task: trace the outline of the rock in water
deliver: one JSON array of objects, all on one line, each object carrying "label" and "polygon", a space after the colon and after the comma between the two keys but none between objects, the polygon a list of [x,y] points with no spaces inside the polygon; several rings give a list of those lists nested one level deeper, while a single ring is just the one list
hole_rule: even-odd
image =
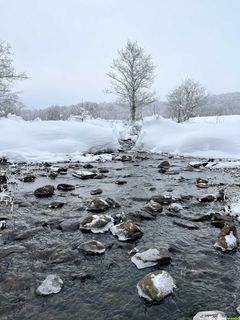
[{"label": "rock in water", "polygon": [[86,170],[79,170],[71,174],[75,177],[82,179],[89,179],[94,178],[97,174],[94,172]]},{"label": "rock in water", "polygon": [[150,200],[146,206],[147,209],[150,209],[150,211],[155,212],[162,212],[163,208],[162,207],[159,203],[152,200]]},{"label": "rock in water", "polygon": [[100,242],[95,240],[92,240],[85,242],[78,246],[78,250],[81,251],[82,251],[87,254],[103,254],[105,251],[105,246]]},{"label": "rock in water", "polygon": [[120,241],[129,241],[141,238],[143,234],[143,233],[139,227],[131,220],[128,220],[126,221],[111,227],[110,230],[111,231],[113,235],[117,236]]},{"label": "rock in water", "polygon": [[63,282],[61,278],[57,275],[53,275],[55,274],[51,275],[48,275],[46,278],[37,289],[36,292],[38,294],[44,296],[55,294],[59,293],[61,291],[63,284]]},{"label": "rock in water", "polygon": [[101,188],[99,188],[91,190],[90,194],[91,192],[91,195],[97,195],[102,193],[103,192]]},{"label": "rock in water", "polygon": [[183,208],[181,205],[182,204],[177,203],[173,203],[169,206],[168,210],[169,208],[170,211],[177,212],[181,211]]},{"label": "rock in water", "polygon": [[176,287],[174,282],[173,279],[168,272],[164,271],[156,271],[146,275],[145,277],[138,282],[137,287],[139,296],[142,297],[151,302],[158,302],[168,295],[171,294]]},{"label": "rock in water", "polygon": [[33,182],[37,179],[36,178],[34,175],[28,175],[24,177],[19,179],[20,181],[28,183]]},{"label": "rock in water", "polygon": [[161,173],[165,173],[168,169],[169,171],[170,165],[170,164],[168,160],[166,160],[162,161],[158,166],[160,174]]},{"label": "rock in water", "polygon": [[58,184],[57,188],[58,190],[67,191],[71,191],[75,189],[75,186],[70,184]]},{"label": "rock in water", "polygon": [[64,202],[54,201],[49,204],[49,208],[54,209],[62,208],[63,207],[65,203]]},{"label": "rock in water", "polygon": [[170,262],[171,258],[171,256],[168,250],[164,248],[152,248],[140,253],[136,253],[133,257],[132,255],[131,261],[136,265],[138,269],[141,269],[157,265],[160,265],[165,264]]},{"label": "rock in water", "polygon": [[52,185],[46,185],[44,186],[39,188],[34,191],[34,195],[37,197],[51,197],[54,193],[54,186]]},{"label": "rock in water", "polygon": [[102,233],[106,232],[113,226],[114,220],[111,216],[103,214],[98,214],[100,215],[90,215],[84,218],[82,222],[80,224],[80,229],[83,230],[89,230],[94,233]]},{"label": "rock in water", "polygon": [[110,206],[108,202],[102,198],[101,197],[97,197],[92,199],[91,199],[88,204],[88,208],[87,209],[88,211],[101,212],[105,211],[110,208]]},{"label": "rock in water", "polygon": [[227,320],[226,314],[220,311],[201,311],[203,312],[199,312],[194,316],[193,320]]},{"label": "rock in water", "polygon": [[218,236],[218,239],[214,246],[219,249],[225,252],[226,251],[230,251],[235,250],[238,248],[239,242],[237,232],[235,225],[225,225],[220,232]]}]

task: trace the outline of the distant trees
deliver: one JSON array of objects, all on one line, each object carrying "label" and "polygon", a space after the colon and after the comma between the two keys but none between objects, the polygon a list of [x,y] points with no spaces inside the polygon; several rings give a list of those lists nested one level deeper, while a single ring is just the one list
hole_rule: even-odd
[{"label": "distant trees", "polygon": [[206,103],[208,99],[208,95],[205,88],[198,82],[191,79],[186,79],[175,89],[168,94],[167,98],[170,116],[171,118],[179,123],[187,120],[191,117],[196,115],[200,108]]},{"label": "distant trees", "polygon": [[12,91],[12,86],[15,81],[25,79],[27,78],[25,73],[17,73],[13,65],[12,55],[9,44],[6,43],[0,40],[0,116],[7,116],[8,113],[12,113],[17,114],[22,105],[19,100],[18,94],[13,92]]},{"label": "distant trees", "polygon": [[111,71],[107,75],[111,81],[111,88],[108,92],[118,96],[120,102],[125,103],[130,107],[130,118],[133,123],[136,119],[136,111],[138,107],[150,104],[155,101],[155,92],[151,91],[154,79],[154,71],[155,67],[152,61],[152,57],[144,52],[144,49],[139,46],[136,42],[128,41],[125,47],[118,51],[118,58],[113,60],[111,67],[110,65]]}]

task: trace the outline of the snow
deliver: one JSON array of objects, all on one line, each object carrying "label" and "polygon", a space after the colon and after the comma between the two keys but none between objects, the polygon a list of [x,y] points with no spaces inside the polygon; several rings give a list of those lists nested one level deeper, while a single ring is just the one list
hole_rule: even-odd
[{"label": "snow", "polygon": [[[19,117],[13,117],[6,118],[0,118],[1,133],[0,138],[0,158],[5,157],[11,161],[27,161],[34,162],[45,161],[52,162],[70,160],[84,160],[84,154],[103,152],[111,152],[116,151],[119,147],[117,132],[112,123],[102,120],[88,120],[81,122],[72,120],[68,121],[25,121]],[[88,161],[92,158],[88,156]],[[95,156],[95,160],[99,158]]]},{"label": "snow", "polygon": [[226,314],[220,311],[201,311],[203,312],[198,312],[193,318],[193,320],[227,320]]},{"label": "snow", "polygon": [[150,152],[160,153],[164,152],[174,154],[180,154],[186,156],[209,158],[219,158],[240,159],[240,116],[225,116],[223,120],[217,122],[216,117],[210,117],[194,118],[187,122],[178,124],[171,120],[153,116],[144,118],[142,128],[135,147],[139,150]]},{"label": "snow", "polygon": [[237,247],[237,240],[232,231],[231,230],[230,234],[225,236],[225,241],[227,245],[228,250],[231,250]]},{"label": "snow", "polygon": [[51,274],[53,275],[48,275],[46,278],[37,289],[37,293],[40,295],[47,296],[47,295],[56,294],[60,292],[62,288],[63,284],[63,282],[61,278],[57,275]]},{"label": "snow", "polygon": [[155,248],[151,249],[149,249],[141,253],[136,253],[133,257],[132,255],[131,261],[136,265],[138,269],[141,269],[157,265],[160,257],[159,250],[158,250]]}]

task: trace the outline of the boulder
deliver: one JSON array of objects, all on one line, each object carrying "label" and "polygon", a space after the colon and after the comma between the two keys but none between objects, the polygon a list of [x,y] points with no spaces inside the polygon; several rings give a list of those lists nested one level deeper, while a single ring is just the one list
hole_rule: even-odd
[{"label": "boulder", "polygon": [[80,224],[80,229],[83,230],[88,230],[94,233],[102,233],[106,232],[113,226],[114,220],[112,217],[104,214],[101,214],[97,215],[90,215],[84,218]]},{"label": "boulder", "polygon": [[226,314],[220,311],[201,311],[203,312],[198,312],[193,318],[193,320],[227,320]]},{"label": "boulder", "polygon": [[156,265],[160,265],[169,263],[171,259],[171,256],[168,250],[164,248],[152,248],[142,252],[137,252],[133,257],[132,255],[131,261],[135,264],[138,269],[141,269],[154,266]]},{"label": "boulder", "polygon": [[39,188],[34,191],[34,195],[37,197],[49,197],[53,196],[54,192],[54,186],[52,185],[46,185],[44,186]]},{"label": "boulder", "polygon": [[79,245],[78,248],[79,251],[82,251],[87,254],[103,254],[105,251],[105,246],[100,242],[95,240],[92,240],[85,242]]},{"label": "boulder", "polygon": [[223,227],[218,236],[218,239],[214,246],[214,247],[223,251],[223,252],[228,251],[236,250],[238,248],[239,242],[238,237],[237,230],[235,225],[228,225],[228,224]]},{"label": "boulder", "polygon": [[138,293],[140,297],[142,297],[151,302],[158,302],[168,295],[171,294],[176,287],[173,279],[168,272],[164,271],[156,271],[146,275],[145,277],[138,282],[137,287]]},{"label": "boulder", "polygon": [[110,229],[111,233],[115,236],[117,236],[118,240],[123,241],[130,241],[138,239],[142,237],[143,235],[143,233],[139,227],[131,220],[128,220],[126,221],[111,227]]},{"label": "boulder", "polygon": [[46,278],[37,289],[36,292],[39,295],[46,296],[59,293],[61,290],[63,285],[63,281],[62,280],[58,275],[52,274],[50,276],[49,274]]}]

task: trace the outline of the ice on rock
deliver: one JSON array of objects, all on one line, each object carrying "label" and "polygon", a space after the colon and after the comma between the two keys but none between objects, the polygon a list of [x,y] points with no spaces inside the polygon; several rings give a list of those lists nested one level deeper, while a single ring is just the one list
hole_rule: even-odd
[{"label": "ice on rock", "polygon": [[226,314],[220,311],[201,311],[203,312],[198,312],[193,318],[193,320],[227,320]]},{"label": "ice on rock", "polygon": [[161,264],[169,263],[171,259],[171,256],[167,249],[162,248],[158,249],[156,248],[152,248],[147,250],[140,253],[138,251],[133,257],[132,255],[131,261],[136,265],[138,269],[141,269]]}]

